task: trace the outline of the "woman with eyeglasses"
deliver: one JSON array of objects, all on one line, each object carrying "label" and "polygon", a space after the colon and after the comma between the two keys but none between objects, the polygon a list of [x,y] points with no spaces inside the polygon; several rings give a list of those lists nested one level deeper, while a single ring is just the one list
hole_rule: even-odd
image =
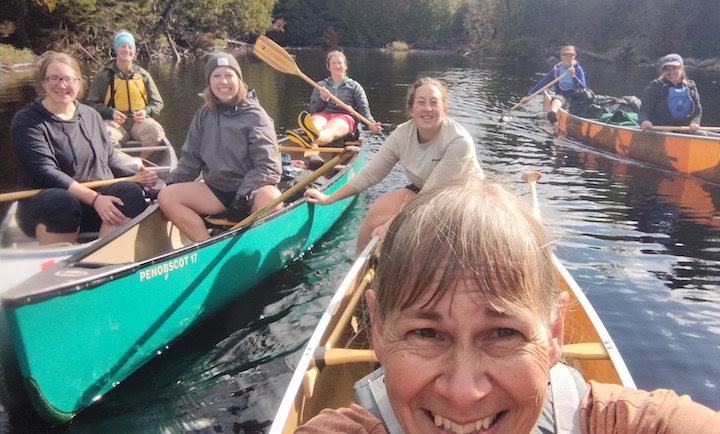
[{"label": "woman with eyeglasses", "polygon": [[[105,235],[142,212],[147,207],[141,185],[131,182],[120,182],[94,190],[81,185],[82,182],[110,179],[134,175],[135,171],[125,165],[114,151],[101,117],[93,108],[78,102],[84,83],[78,61],[66,54],[49,51],[42,56],[36,75],[36,87],[40,97],[16,113],[11,124],[11,137],[12,147],[18,160],[18,187],[24,189],[44,189],[40,194],[20,202],[18,208],[18,224],[27,235],[36,237],[40,245],[76,242],[79,232],[99,232],[99,236]],[[141,183],[145,186],[154,186],[158,176],[143,169]]]},{"label": "woman with eyeglasses", "polygon": [[584,71],[582,67],[576,60],[576,50],[574,46],[568,45],[561,48],[561,61],[552,67],[543,77],[528,93],[529,94],[520,101],[523,103],[533,94],[552,81],[562,76],[560,80],[554,84],[554,90],[555,93],[551,101],[551,107],[547,114],[548,120],[554,124],[557,120],[557,112],[561,107],[567,109],[573,104],[573,100],[583,98],[582,90],[587,89],[586,79]]}]

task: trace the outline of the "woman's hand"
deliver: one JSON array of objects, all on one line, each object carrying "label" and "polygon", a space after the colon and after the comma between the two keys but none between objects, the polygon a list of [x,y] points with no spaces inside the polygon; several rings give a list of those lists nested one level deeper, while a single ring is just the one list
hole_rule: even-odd
[{"label": "woman's hand", "polygon": [[645,120],[640,124],[640,128],[645,131],[648,130],[652,129],[653,125],[649,120]]},{"label": "woman's hand", "polygon": [[115,110],[113,113],[113,121],[120,125],[124,124],[127,119],[127,116],[123,113],[119,111]]},{"label": "woman's hand", "polygon": [[320,92],[320,98],[325,102],[329,102],[331,95],[327,88],[323,87],[322,88],[319,92]]},{"label": "woman's hand", "polygon": [[328,205],[334,202],[330,198],[330,196],[323,193],[313,188],[311,188],[305,191],[304,196],[308,198],[308,202],[315,204],[324,205]]},{"label": "woman's hand", "polygon": [[144,121],[147,117],[147,115],[144,109],[142,109],[134,112],[133,113],[133,118],[135,122],[140,123]]},{"label": "woman's hand", "polygon": [[137,174],[140,176],[140,181],[139,183],[146,187],[152,187],[156,185],[158,180],[158,177],[156,173],[148,170],[143,167],[141,167]]},{"label": "woman's hand", "polygon": [[568,68],[568,72],[570,76],[574,78],[576,75],[576,70],[574,66],[572,66]]},{"label": "woman's hand", "polygon": [[119,226],[128,220],[127,218],[120,210],[117,206],[125,205],[120,198],[113,196],[99,194],[93,201],[92,206],[101,218],[103,222],[115,226]]},{"label": "woman's hand", "polygon": [[382,131],[382,127],[380,122],[376,122],[370,126],[371,131],[376,134],[378,134]]}]

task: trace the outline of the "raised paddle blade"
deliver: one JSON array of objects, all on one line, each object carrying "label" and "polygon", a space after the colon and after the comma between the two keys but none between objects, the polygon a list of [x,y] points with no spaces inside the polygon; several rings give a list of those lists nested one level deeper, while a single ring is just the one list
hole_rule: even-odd
[{"label": "raised paddle blade", "polygon": [[258,38],[254,46],[254,54],[275,69],[282,72],[294,75],[302,76],[300,69],[290,55],[281,47],[265,35],[258,36]]}]

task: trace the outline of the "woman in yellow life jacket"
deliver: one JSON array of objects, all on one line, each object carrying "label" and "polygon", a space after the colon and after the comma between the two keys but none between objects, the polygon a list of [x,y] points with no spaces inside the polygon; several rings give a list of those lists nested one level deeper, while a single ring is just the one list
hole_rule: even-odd
[{"label": "woman in yellow life jacket", "polygon": [[114,145],[118,146],[130,138],[140,141],[143,146],[156,146],[166,136],[162,126],[153,118],[159,114],[164,104],[159,92],[150,74],[143,68],[133,63],[136,53],[134,37],[127,30],[121,30],[114,35],[113,45],[116,57],[107,63],[103,69],[96,73],[89,91],[87,102],[98,111],[104,119]]}]

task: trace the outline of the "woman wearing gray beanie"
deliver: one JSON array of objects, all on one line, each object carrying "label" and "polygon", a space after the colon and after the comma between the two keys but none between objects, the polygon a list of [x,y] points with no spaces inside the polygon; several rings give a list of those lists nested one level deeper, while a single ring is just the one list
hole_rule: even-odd
[{"label": "woman wearing gray beanie", "polygon": [[[261,209],[281,195],[276,186],[281,177],[281,161],[273,122],[259,103],[253,90],[249,90],[243,80],[240,66],[232,55],[220,52],[209,54],[205,68],[206,86],[204,93],[205,104],[196,113],[189,128],[178,167],[169,176],[167,182],[168,186],[161,191],[158,198],[162,211],[192,242],[199,242],[210,238],[202,217],[227,212],[227,219],[239,221],[250,213]],[[197,182],[198,176],[202,177],[205,182]]]}]

